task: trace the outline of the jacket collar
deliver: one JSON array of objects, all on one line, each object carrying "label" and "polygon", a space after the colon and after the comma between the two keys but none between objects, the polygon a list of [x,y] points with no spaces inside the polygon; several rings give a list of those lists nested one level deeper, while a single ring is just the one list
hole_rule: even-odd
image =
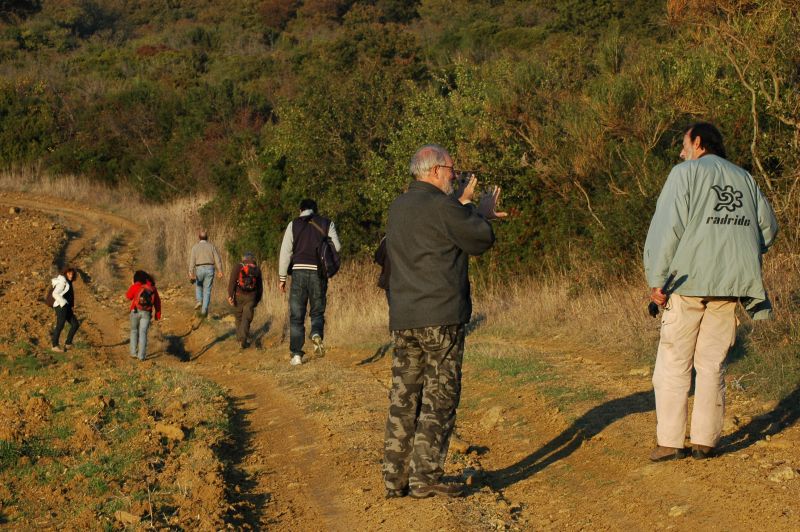
[{"label": "jacket collar", "polygon": [[431,193],[436,193],[444,195],[444,192],[437,187],[430,183],[418,180],[414,180],[409,186],[409,191],[414,190],[418,190]]}]

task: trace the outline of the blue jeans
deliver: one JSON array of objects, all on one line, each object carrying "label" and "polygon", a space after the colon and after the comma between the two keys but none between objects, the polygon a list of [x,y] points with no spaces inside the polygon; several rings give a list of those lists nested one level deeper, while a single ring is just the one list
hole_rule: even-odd
[{"label": "blue jeans", "polygon": [[327,279],[320,276],[317,271],[309,270],[293,270],[289,296],[290,318],[290,350],[292,354],[303,354],[302,350],[305,340],[305,329],[304,325],[307,306],[310,303],[311,336],[317,334],[324,339],[324,316],[326,304]]},{"label": "blue jeans", "polygon": [[196,301],[202,303],[201,312],[204,316],[207,314],[211,296],[211,289],[214,281],[215,267],[212,265],[195,266],[196,283],[195,281],[196,297]]},{"label": "blue jeans", "polygon": [[144,360],[146,356],[147,340],[147,334],[151,319],[151,312],[132,310],[130,314],[130,356],[137,357],[141,360]]}]

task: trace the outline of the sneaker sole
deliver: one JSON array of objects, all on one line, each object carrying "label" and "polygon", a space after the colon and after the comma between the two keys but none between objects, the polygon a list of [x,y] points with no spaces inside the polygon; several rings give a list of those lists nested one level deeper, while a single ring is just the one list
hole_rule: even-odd
[{"label": "sneaker sole", "polygon": [[312,341],[314,345],[314,354],[320,357],[324,357],[325,355],[325,348],[321,340],[317,342],[317,341],[312,340]]}]

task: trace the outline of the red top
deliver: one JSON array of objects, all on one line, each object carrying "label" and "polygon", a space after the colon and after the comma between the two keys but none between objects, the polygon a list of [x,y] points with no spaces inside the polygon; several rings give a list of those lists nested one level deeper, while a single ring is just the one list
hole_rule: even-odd
[{"label": "red top", "polygon": [[140,282],[133,283],[126,292],[126,298],[131,300],[130,311],[134,310],[138,301],[140,293],[145,285],[148,286],[153,292],[153,302],[155,314],[155,320],[161,320],[161,301],[156,287],[148,281],[144,286]]}]

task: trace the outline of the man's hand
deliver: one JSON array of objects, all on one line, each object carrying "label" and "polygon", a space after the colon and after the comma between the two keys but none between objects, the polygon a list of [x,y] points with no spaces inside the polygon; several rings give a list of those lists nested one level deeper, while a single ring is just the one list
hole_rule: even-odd
[{"label": "man's hand", "polygon": [[286,282],[284,279],[283,281],[279,281],[278,284],[280,291],[285,294],[286,292]]},{"label": "man's hand", "polygon": [[660,287],[651,288],[650,298],[653,302],[662,307],[666,305],[667,301],[667,296]]},{"label": "man's hand", "polygon": [[501,218],[505,218],[508,214],[505,212],[497,212],[496,209],[500,199],[500,188],[496,185],[492,190],[481,195],[479,203],[476,211],[487,220],[491,220]]},{"label": "man's hand", "polygon": [[235,302],[234,298],[229,296],[227,299],[228,303],[232,306],[235,306]]},{"label": "man's hand", "polygon": [[189,278],[191,281],[195,281],[196,280],[196,276],[194,272],[190,272],[192,273],[189,273]]},{"label": "man's hand", "polygon": [[456,195],[459,201],[463,205],[472,202],[477,184],[477,177],[472,173],[467,180],[463,182],[459,182],[459,186]]},{"label": "man's hand", "polygon": [[223,273],[221,270],[217,272],[217,277],[220,279],[224,278],[223,277]]}]

